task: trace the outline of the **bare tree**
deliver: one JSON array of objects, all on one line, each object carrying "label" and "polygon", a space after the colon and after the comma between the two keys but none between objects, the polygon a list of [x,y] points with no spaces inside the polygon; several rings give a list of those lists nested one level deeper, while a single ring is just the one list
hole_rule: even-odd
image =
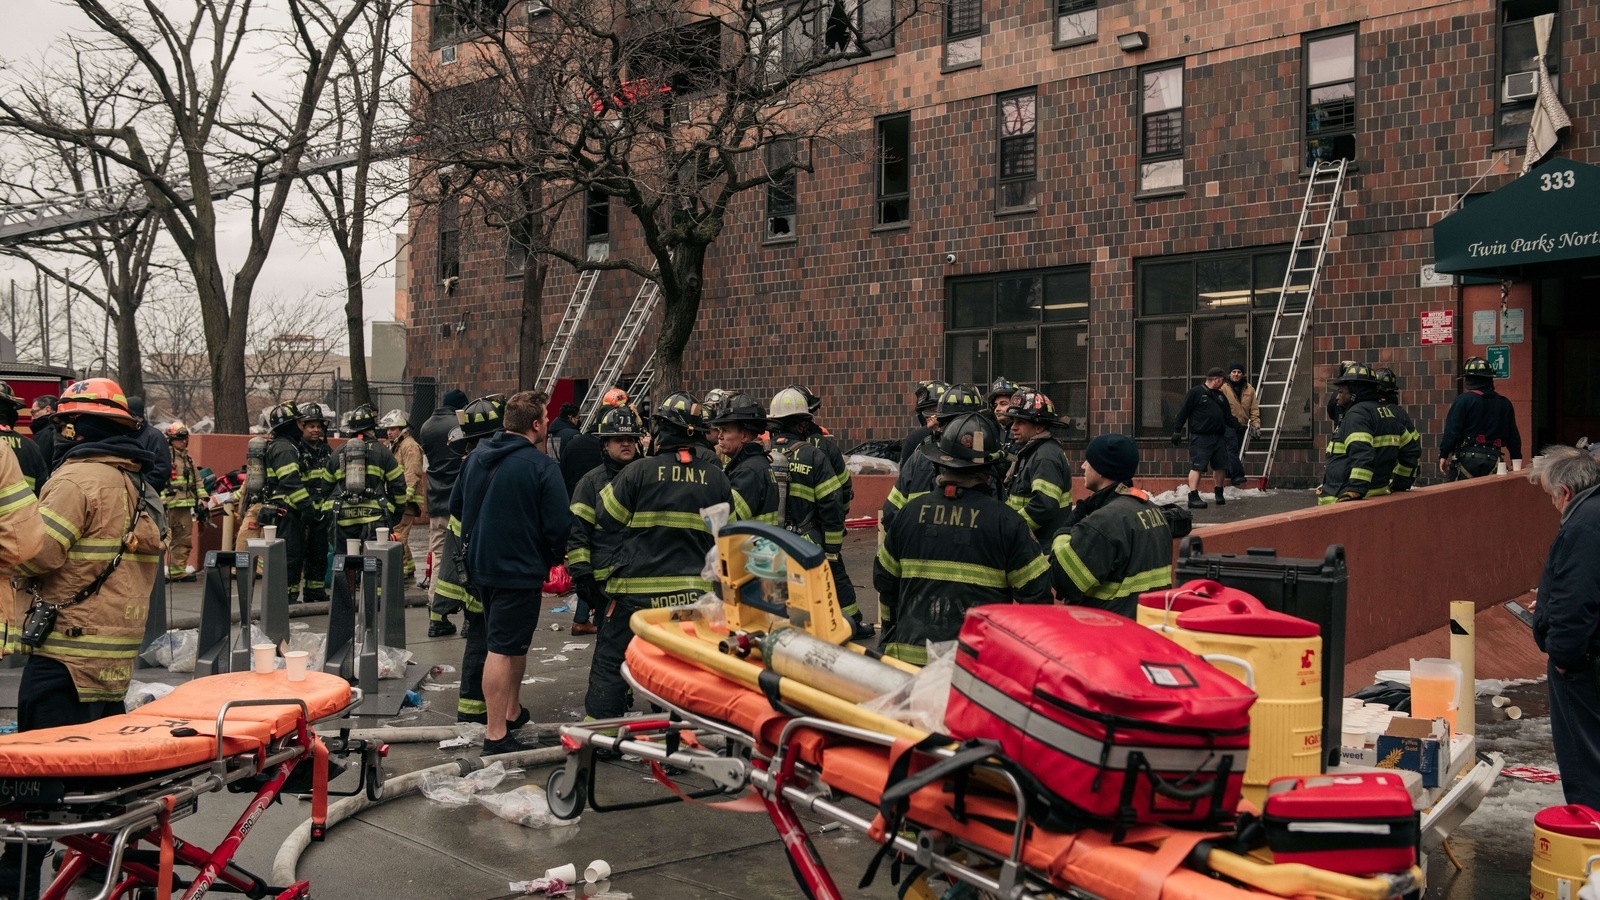
[{"label": "bare tree", "polygon": [[[90,127],[40,114],[25,84],[0,93],[0,129],[25,132],[75,145],[137,178],[150,208],[160,219],[190,267],[206,339],[219,431],[242,432],[247,428],[245,353],[252,294],[275,238],[286,203],[307,159],[309,135],[341,45],[370,0],[286,0],[288,26],[282,30],[261,29],[262,0],[193,0],[187,19],[174,12],[175,4],[115,4],[102,0],[71,0],[98,39],[95,50],[112,59],[130,61],[138,75],[133,89],[150,98],[151,114],[115,127]],[[240,59],[256,59],[262,41],[274,38],[296,49],[294,53],[278,53],[288,98],[280,103],[251,92],[248,104],[237,98]],[[249,248],[229,278],[219,249],[217,200],[234,192],[243,193],[249,205]],[[160,151],[174,134],[179,148],[170,168]]]},{"label": "bare tree", "polygon": [[[812,150],[827,144],[857,158],[869,155],[874,105],[854,87],[847,64],[888,49],[898,27],[918,12],[916,0],[811,0],[778,5],[752,0],[718,0],[692,5],[669,0],[576,0],[533,7],[516,4],[509,25],[499,19],[501,4],[484,0],[457,0],[455,27],[461,27],[461,8],[478,11],[467,23],[482,31],[466,68],[498,98],[484,132],[500,136],[469,150],[425,142],[425,151],[487,185],[482,194],[531,211],[533,219],[548,224],[571,199],[599,195],[620,206],[637,224],[650,259],[591,259],[584,248],[558,246],[549,227],[528,228],[529,253],[566,262],[578,269],[627,269],[660,284],[664,313],[655,356],[664,389],[682,385],[682,357],[699,313],[706,253],[721,233],[737,197],[763,189],[780,198],[792,188],[795,172],[812,170]],[[439,72],[418,73],[427,83],[441,83]]]},{"label": "bare tree", "polygon": [[212,413],[210,366],[203,332],[195,327],[193,302],[182,292],[163,292],[154,295],[141,307],[140,314],[144,353],[144,367],[150,383],[147,393],[147,408],[153,410],[163,396],[167,413],[191,425]]},{"label": "bare tree", "polygon": [[335,351],[343,331],[343,322],[329,315],[313,295],[299,298],[270,297],[258,304],[251,326],[246,360],[250,389],[256,393],[264,393],[271,402],[322,399],[330,385]]}]

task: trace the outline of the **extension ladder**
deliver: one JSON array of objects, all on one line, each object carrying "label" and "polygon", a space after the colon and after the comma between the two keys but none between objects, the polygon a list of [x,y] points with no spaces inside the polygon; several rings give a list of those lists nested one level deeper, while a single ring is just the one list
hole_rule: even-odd
[{"label": "extension ladder", "polygon": [[586,431],[598,417],[601,398],[615,385],[639,340],[652,318],[660,299],[660,285],[654,278],[644,280],[604,357],[597,373],[580,405],[580,419]]},{"label": "extension ladder", "polygon": [[571,348],[574,337],[586,314],[602,269],[587,269],[580,272],[577,284],[545,355],[536,383],[536,388],[551,395]]}]

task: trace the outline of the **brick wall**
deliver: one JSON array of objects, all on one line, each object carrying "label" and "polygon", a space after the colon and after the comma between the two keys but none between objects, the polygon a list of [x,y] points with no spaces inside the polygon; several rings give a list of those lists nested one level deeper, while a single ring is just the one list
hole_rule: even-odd
[{"label": "brick wall", "polygon": [[[1492,150],[1497,41],[1492,3],[1457,1],[1414,10],[1405,0],[1285,5],[1269,1],[1173,5],[1149,0],[1104,5],[1095,43],[1052,50],[1050,3],[1000,6],[990,0],[982,67],[942,73],[938,17],[923,15],[899,38],[896,55],[851,67],[852,90],[879,99],[882,113],[910,111],[912,123],[912,216],[907,227],[875,229],[872,165],[822,144],[814,149],[815,174],[800,174],[794,240],[764,243],[764,191],[745,195],[710,254],[698,332],[685,357],[692,390],[732,386],[765,395],[791,381],[805,382],[824,397],[823,420],[847,442],[905,433],[911,382],[944,374],[944,282],[953,276],[1078,264],[1091,265],[1089,432],[1132,429],[1134,261],[1168,255],[1290,244],[1303,195],[1301,34],[1328,27],[1357,24],[1357,171],[1350,177],[1317,303],[1310,358],[1319,389],[1341,358],[1359,358],[1395,368],[1431,461],[1466,345],[1419,346],[1417,320],[1423,310],[1459,307],[1456,288],[1419,288],[1420,267],[1432,259],[1431,228],[1464,192],[1497,189],[1520,168],[1520,151],[1499,165]],[[412,369],[476,389],[502,388],[512,376],[520,282],[504,276],[503,235],[474,226],[470,210],[462,214],[462,281],[453,298],[439,296],[433,218],[424,210],[414,215]],[[1185,61],[1186,191],[1180,196],[1135,200],[1140,66],[1180,57]],[[994,93],[1030,86],[1038,87],[1039,206],[1032,214],[996,215]],[[1594,4],[1568,4],[1560,26],[1563,98],[1576,123],[1559,152],[1585,162],[1600,162],[1590,130],[1600,111],[1600,12]],[[592,374],[639,282],[635,275],[606,274],[567,363],[567,374]],[[544,327],[551,334],[577,279],[558,267],[546,284]],[[1144,444],[1149,470],[1177,474],[1184,466],[1180,453],[1161,441]],[[612,256],[642,255],[624,212],[614,208]],[[1310,480],[1319,468],[1314,452],[1284,452],[1277,471]],[[1149,50],[1125,54],[1115,46],[1117,33],[1148,31]],[[562,233],[574,248],[581,241],[575,216]]]}]

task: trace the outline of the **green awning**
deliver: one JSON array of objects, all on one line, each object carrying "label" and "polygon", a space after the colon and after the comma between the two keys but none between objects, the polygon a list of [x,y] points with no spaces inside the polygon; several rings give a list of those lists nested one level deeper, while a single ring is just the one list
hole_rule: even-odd
[{"label": "green awning", "polygon": [[1545,161],[1521,177],[1439,221],[1433,228],[1435,267],[1439,273],[1498,273],[1507,269],[1535,264],[1600,257],[1600,168],[1558,157]]}]

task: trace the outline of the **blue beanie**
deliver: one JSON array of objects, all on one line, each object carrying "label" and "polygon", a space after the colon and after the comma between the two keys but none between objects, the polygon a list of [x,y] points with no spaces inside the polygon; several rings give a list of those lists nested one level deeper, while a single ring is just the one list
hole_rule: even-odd
[{"label": "blue beanie", "polygon": [[1091,467],[1102,476],[1115,482],[1126,482],[1135,475],[1139,462],[1139,452],[1134,441],[1126,435],[1115,433],[1098,435],[1087,446],[1085,456]]}]

